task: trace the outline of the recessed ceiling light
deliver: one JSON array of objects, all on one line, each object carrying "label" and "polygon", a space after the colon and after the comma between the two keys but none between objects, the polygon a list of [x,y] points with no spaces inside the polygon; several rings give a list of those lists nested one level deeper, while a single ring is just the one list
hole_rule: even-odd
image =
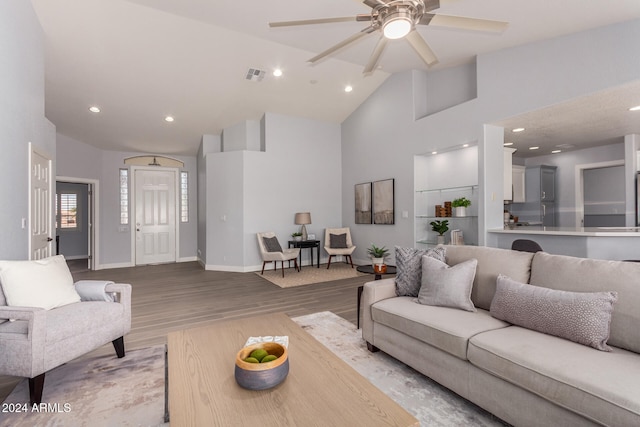
[{"label": "recessed ceiling light", "polygon": [[344,90],[344,91],[348,93],[351,92],[352,92],[353,88],[351,85],[347,85]]},{"label": "recessed ceiling light", "polygon": [[433,155],[437,154],[437,151],[432,151],[431,154]]},{"label": "recessed ceiling light", "polygon": [[513,130],[511,131],[515,133],[522,132],[526,129],[522,127],[518,128],[511,129]]},{"label": "recessed ceiling light", "polygon": [[172,122],[174,121],[174,117],[170,116],[167,116],[163,119],[168,122]]},{"label": "recessed ceiling light", "polygon": [[502,145],[506,146],[510,146],[514,144],[513,142],[506,142]]},{"label": "recessed ceiling light", "polygon": [[278,68],[275,68],[273,72],[273,76],[278,77],[282,76],[283,74],[282,70]]},{"label": "recessed ceiling light", "polygon": [[93,113],[99,113],[101,111],[99,107],[95,106],[91,106],[90,108],[89,106],[89,111]]},{"label": "recessed ceiling light", "polygon": [[530,150],[536,150],[540,148],[541,147],[535,146],[529,147]]},{"label": "recessed ceiling light", "polygon": [[629,111],[640,111],[640,105],[636,106],[629,108]]},{"label": "recessed ceiling light", "polygon": [[465,148],[469,147],[469,144],[463,144],[464,149]]},{"label": "recessed ceiling light", "polygon": [[551,151],[552,154],[556,154],[561,152],[563,150],[558,150],[560,149]]}]

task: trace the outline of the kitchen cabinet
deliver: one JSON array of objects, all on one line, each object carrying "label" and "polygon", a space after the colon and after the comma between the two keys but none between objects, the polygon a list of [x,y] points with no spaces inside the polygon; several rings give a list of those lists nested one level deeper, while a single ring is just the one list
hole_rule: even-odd
[{"label": "kitchen cabinet", "polygon": [[512,165],[512,180],[513,196],[512,203],[525,203],[525,190],[526,186],[525,179],[525,167],[518,165]]},{"label": "kitchen cabinet", "polygon": [[503,180],[503,194],[504,192],[503,200],[507,201],[511,201],[513,197],[512,178],[512,156],[516,149],[504,147],[503,152],[503,169],[504,173]]}]

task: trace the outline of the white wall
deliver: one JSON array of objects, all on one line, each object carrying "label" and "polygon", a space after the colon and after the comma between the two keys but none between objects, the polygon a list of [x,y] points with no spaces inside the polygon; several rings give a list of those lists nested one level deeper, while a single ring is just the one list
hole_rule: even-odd
[{"label": "white wall", "polygon": [[22,219],[29,218],[28,205],[29,196],[28,179],[28,145],[30,141],[33,146],[51,157],[55,169],[55,128],[44,116],[44,54],[43,33],[30,2],[22,0],[5,0],[0,3],[0,74],[0,180],[0,198],[5,201],[11,200],[11,208],[0,209],[0,241],[5,243],[0,246],[0,259],[28,259],[28,228],[22,228]]},{"label": "white wall", "polygon": [[[132,220],[133,211],[130,204],[130,225],[120,226],[120,208],[119,169],[127,167],[124,163],[125,158],[146,153],[121,152],[101,150],[58,133],[57,157],[59,159],[56,172],[58,176],[99,180],[99,250],[99,257],[96,268],[113,268],[133,265],[135,261],[131,248],[133,227]],[[197,162],[195,157],[185,156],[172,156],[186,164],[181,170],[189,173],[189,222],[179,224],[179,261],[195,260],[197,253],[198,230],[197,205]],[[133,191],[129,186],[129,195]]]},{"label": "white wall", "polygon": [[[502,197],[492,198],[493,194],[502,195],[503,148],[494,125],[485,128],[485,124],[635,80],[640,76],[640,63],[632,54],[640,37],[640,21],[637,20],[477,56],[477,98],[418,120],[414,120],[414,72],[395,73],[342,124],[343,153],[343,223],[350,227],[358,246],[356,258],[367,258],[362,250],[372,242],[389,247],[396,245],[413,246],[413,156],[439,148],[459,145],[465,142],[478,141],[481,197],[481,234],[496,224],[502,224]],[[353,184],[384,178],[396,178],[396,211],[409,210],[409,219],[398,218],[394,226],[354,225]],[[417,79],[420,88],[425,88],[422,79]],[[603,55],[592,55],[595,50]]]},{"label": "white wall", "polygon": [[[256,241],[256,232],[274,231],[282,246],[286,247],[291,234],[300,228],[294,224],[295,212],[311,212],[312,224],[307,227],[309,233],[314,233],[321,239],[325,227],[341,226],[341,187],[340,128],[338,124],[267,113],[263,119],[265,151],[253,151],[213,152],[206,154],[206,269],[238,271],[250,271],[260,268],[262,264]],[[308,263],[308,251],[304,251],[303,263]]]}]

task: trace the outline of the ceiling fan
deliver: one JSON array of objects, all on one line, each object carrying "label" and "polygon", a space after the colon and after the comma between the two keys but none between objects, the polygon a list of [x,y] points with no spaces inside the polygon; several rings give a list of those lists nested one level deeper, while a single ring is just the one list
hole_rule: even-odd
[{"label": "ceiling fan", "polygon": [[372,8],[371,14],[360,14],[353,17],[344,17],[278,22],[270,22],[269,27],[281,27],[353,21],[371,22],[369,26],[357,33],[308,60],[312,64],[355,42],[361,38],[379,30],[382,34],[372,53],[364,69],[364,74],[369,74],[374,71],[389,40],[405,38],[428,67],[438,63],[436,55],[427,43],[416,30],[416,25],[425,25],[499,33],[505,30],[508,25],[507,22],[431,13],[430,12],[440,7],[440,0],[361,0],[364,4]]}]

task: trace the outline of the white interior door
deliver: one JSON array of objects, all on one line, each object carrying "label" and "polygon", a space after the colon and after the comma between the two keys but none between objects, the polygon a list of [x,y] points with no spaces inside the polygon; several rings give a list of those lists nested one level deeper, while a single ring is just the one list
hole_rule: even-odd
[{"label": "white interior door", "polygon": [[30,215],[29,224],[30,246],[30,259],[36,260],[48,257],[52,255],[52,196],[52,179],[51,160],[32,149],[30,159]]},{"label": "white interior door", "polygon": [[136,257],[136,265],[175,262],[176,258],[176,175],[174,171],[144,170],[135,170],[135,179]]}]

